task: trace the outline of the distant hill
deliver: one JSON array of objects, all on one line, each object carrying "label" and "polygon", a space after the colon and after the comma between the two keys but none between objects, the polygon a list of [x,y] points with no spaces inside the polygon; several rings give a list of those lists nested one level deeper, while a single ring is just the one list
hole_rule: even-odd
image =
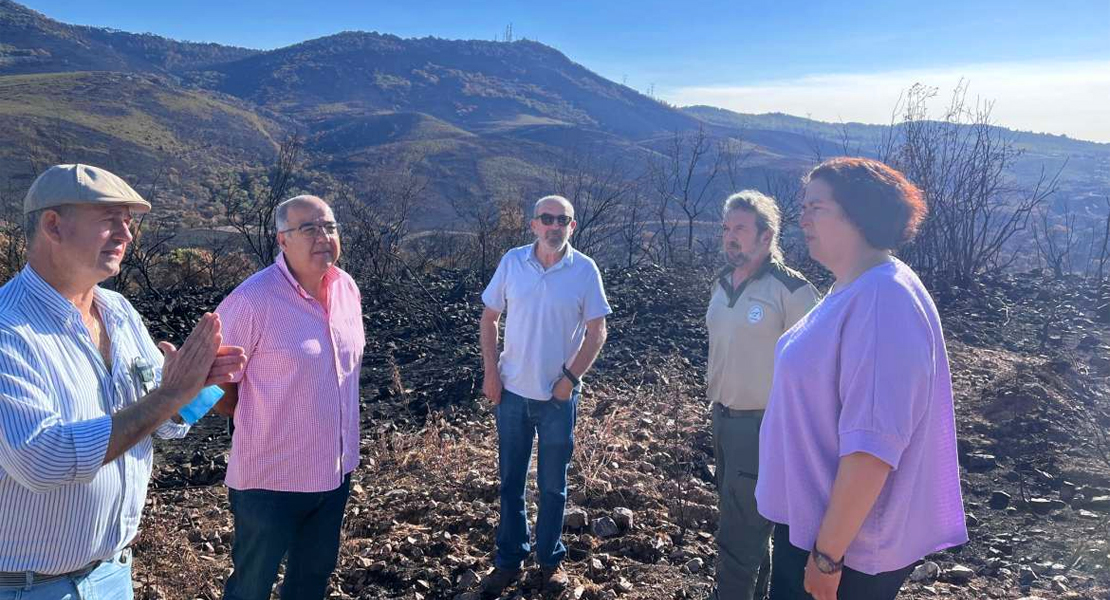
[{"label": "distant hill", "polygon": [[239,59],[259,51],[207,43],[180,42],[150,34],[135,34],[121,31],[60,23],[10,0],[0,0],[0,75],[82,71],[108,71],[153,72],[167,74],[203,68],[208,65]]},{"label": "distant hill", "polygon": [[312,122],[321,114],[376,112],[421,112],[474,131],[498,127],[523,116],[547,119],[550,124],[596,129],[632,138],[644,137],[658,132],[695,126],[695,119],[621,85],[602,78],[549,47],[534,41],[500,42],[442,40],[436,38],[406,39],[374,33],[345,32],[211,67],[207,72],[196,74],[199,83]]},{"label": "distant hill", "polygon": [[[826,140],[842,139],[845,131],[852,142],[873,145],[881,141],[883,133],[888,129],[886,125],[851,123],[828,123],[781,113],[749,114],[735,112],[715,107],[696,105],[681,108],[683,112],[705,122],[724,127],[742,130],[765,130],[800,134]],[[1016,143],[1045,154],[1064,153],[1110,152],[1110,144],[1073,139],[1066,136],[1018,131],[998,127],[1011,135]]]},{"label": "distant hill", "polygon": [[[737,135],[758,145],[780,147],[786,143],[788,150],[813,155],[818,152],[825,157],[844,154],[844,146],[852,153],[873,154],[880,145],[887,126],[856,123],[832,124],[779,113],[745,114],[707,106],[682,107],[683,112],[713,125],[734,131]],[[1076,201],[1102,215],[1105,211],[1102,197],[1110,195],[1110,144],[1072,139],[1064,136],[1015,131],[1000,127],[998,131],[1013,142],[1022,152],[1011,169],[1020,180],[1031,181],[1038,177],[1042,168],[1053,172],[1066,162],[1067,166],[1061,174],[1058,198],[1068,201]]]},{"label": "distant hill", "polygon": [[0,179],[26,183],[43,167],[54,162],[83,162],[104,166],[147,183],[160,176],[166,184],[180,178],[187,179],[178,187],[196,193],[203,178],[233,167],[267,160],[274,154],[287,124],[239,101],[202,90],[183,89],[167,79],[152,75],[97,72],[77,72],[0,76]]},{"label": "distant hill", "polygon": [[[401,38],[381,33],[345,32],[270,51],[176,41],[162,37],[61,23],[8,0],[0,0],[0,177],[26,177],[35,161],[84,160],[138,174],[170,168],[186,181],[201,181],[216,171],[267,164],[281,138],[295,132],[303,137],[309,166],[340,178],[357,179],[360,172],[400,155],[419,157],[418,172],[428,179],[433,206],[419,215],[423,225],[433,225],[450,216],[446,198],[477,200],[508,194],[529,197],[550,191],[552,170],[564,154],[588,148],[592,155],[623,159],[640,169],[674,132],[704,127],[712,138],[740,138],[750,151],[740,185],[759,185],[767,171],[797,172],[811,165],[815,155],[842,154],[845,130],[849,144],[864,153],[875,147],[884,129],[876,125],[823,123],[783,114],[746,115],[710,107],[675,108],[602,77],[550,47],[535,41],[499,42]],[[1014,170],[1025,180],[1068,159],[1066,192],[1091,198],[1110,192],[1110,146],[1016,131],[1013,139],[1027,152]],[[177,191],[184,199],[196,191]]]}]

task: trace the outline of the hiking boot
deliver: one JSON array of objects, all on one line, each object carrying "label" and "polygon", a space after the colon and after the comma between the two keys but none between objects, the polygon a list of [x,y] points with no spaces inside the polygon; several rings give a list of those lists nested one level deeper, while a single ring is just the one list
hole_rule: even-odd
[{"label": "hiking boot", "polygon": [[566,590],[569,584],[569,580],[565,571],[558,565],[551,567],[541,567],[541,589],[544,593],[557,594]]},{"label": "hiking boot", "polygon": [[521,568],[511,569],[507,569],[499,567],[495,567],[494,571],[483,581],[481,592],[481,597],[485,599],[499,598],[505,588],[514,583],[519,577],[521,573]]}]

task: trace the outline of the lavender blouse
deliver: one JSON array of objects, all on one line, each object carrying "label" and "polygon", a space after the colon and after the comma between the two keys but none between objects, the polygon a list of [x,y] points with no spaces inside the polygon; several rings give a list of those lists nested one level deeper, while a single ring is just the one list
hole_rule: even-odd
[{"label": "lavender blouse", "polygon": [[940,320],[934,302],[914,272],[902,262],[894,259],[869,270],[848,285],[830,294],[781,337],[777,345],[772,391],[760,432],[759,477],[756,492],[759,512],[770,521],[790,525],[790,544],[805,550],[812,548],[828,504],[840,457],[859,452],[869,453],[893,468],[879,497],[845,555],[847,567],[872,575],[905,567],[928,554],[968,541],[958,470],[951,377]]}]

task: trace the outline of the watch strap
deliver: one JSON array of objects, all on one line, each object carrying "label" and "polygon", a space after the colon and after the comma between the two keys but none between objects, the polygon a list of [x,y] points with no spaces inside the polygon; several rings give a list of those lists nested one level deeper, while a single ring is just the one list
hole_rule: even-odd
[{"label": "watch strap", "polygon": [[572,383],[575,388],[581,385],[581,379],[573,374],[565,364],[562,367],[563,375]]},{"label": "watch strap", "polygon": [[817,549],[816,542],[811,553],[815,565],[819,571],[825,574],[833,574],[841,571],[844,564],[844,556],[838,561]]}]

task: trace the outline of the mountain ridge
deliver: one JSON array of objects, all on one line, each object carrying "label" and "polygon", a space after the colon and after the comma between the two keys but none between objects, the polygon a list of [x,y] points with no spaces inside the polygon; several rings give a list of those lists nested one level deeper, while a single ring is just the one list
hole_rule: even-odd
[{"label": "mountain ridge", "polygon": [[0,29],[4,34],[0,43],[0,75],[79,71],[151,71],[163,74],[171,74],[217,62],[225,62],[258,51],[250,49],[218,44],[180,41],[153,34],[137,34],[120,30],[62,23],[10,0],[0,0]]},{"label": "mountain ridge", "polygon": [[[108,157],[133,171],[170,163],[189,180],[202,181],[218,170],[267,165],[280,137],[298,133],[304,141],[308,166],[344,178],[354,177],[393,155],[420,155],[420,173],[431,182],[435,219],[450,217],[446,199],[461,192],[473,203],[508,194],[543,194],[562,155],[584,151],[642,166],[675,134],[703,128],[714,141],[741,140],[752,156],[738,185],[758,186],[768,170],[794,174],[812,164],[815,156],[842,153],[843,131],[861,152],[870,152],[885,125],[831,124],[785,114],[746,115],[708,106],[674,107],[600,76],[554,48],[533,40],[506,42],[401,37],[384,32],[344,31],[270,50],[171,40],[160,36],[65,24],[9,0],[0,0],[0,83],[0,121],[8,124],[0,154],[0,179],[11,175],[29,149],[42,146],[42,130],[57,130],[88,155]],[[1071,158],[1066,190],[1090,197],[1110,191],[1110,145],[1016,131],[1014,138],[1027,150],[1016,172],[1028,181],[1041,165],[1056,166]],[[102,98],[82,98],[82,90],[113,81],[127,84]],[[17,77],[57,74],[52,86],[33,86]],[[58,74],[85,73],[83,85],[73,85]],[[161,101],[143,103],[135,98],[156,90]],[[144,83],[129,82],[128,76],[143,78]],[[175,102],[192,110],[173,110]],[[211,110],[211,119],[195,111]],[[122,113],[107,121],[104,114]]]}]

